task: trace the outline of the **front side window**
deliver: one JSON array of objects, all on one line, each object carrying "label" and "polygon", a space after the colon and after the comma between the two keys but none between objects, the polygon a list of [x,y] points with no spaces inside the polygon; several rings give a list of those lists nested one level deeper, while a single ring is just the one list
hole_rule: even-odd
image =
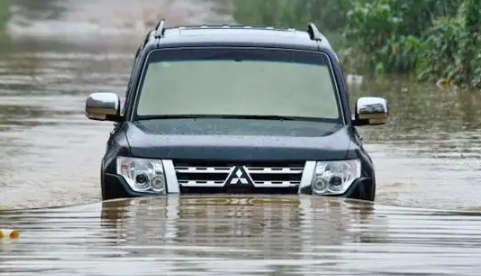
[{"label": "front side window", "polygon": [[171,117],[187,115],[220,117],[225,116],[276,116],[310,120],[331,121],[340,122],[341,118],[338,97],[327,55],[316,52],[286,50],[235,48],[199,48],[193,49],[185,48],[170,50],[156,50],[149,55],[140,84],[134,119]]}]

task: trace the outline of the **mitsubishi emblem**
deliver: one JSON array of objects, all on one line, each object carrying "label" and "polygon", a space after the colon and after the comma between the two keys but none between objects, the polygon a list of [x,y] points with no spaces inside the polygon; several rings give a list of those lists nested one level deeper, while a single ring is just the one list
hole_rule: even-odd
[{"label": "mitsubishi emblem", "polygon": [[228,185],[253,185],[253,181],[250,176],[247,172],[244,166],[237,166],[227,178],[225,183]]}]

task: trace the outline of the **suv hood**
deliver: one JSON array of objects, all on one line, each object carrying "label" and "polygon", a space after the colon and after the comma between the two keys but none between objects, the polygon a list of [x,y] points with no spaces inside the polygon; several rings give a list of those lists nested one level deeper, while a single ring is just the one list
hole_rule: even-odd
[{"label": "suv hood", "polygon": [[291,161],[320,160],[339,160],[346,159],[351,142],[349,128],[331,123],[290,121],[286,121],[215,119],[163,119],[130,123],[127,123],[125,130],[126,137],[130,147],[131,156],[143,158],[164,159],[211,160],[240,161],[259,160],[266,161],[274,160]]}]

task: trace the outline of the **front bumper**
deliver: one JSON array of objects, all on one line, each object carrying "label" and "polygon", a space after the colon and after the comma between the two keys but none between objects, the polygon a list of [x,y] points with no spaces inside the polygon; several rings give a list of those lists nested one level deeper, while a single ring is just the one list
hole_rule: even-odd
[{"label": "front bumper", "polygon": [[[122,177],[118,175],[106,173],[103,178],[102,187],[104,198],[129,198],[134,197],[157,196],[160,194],[150,193],[142,193],[133,191]],[[360,178],[355,180],[348,190],[344,194],[338,195],[325,195],[327,196],[348,198],[366,200],[374,200],[375,185],[371,178]],[[301,186],[297,193],[300,194],[312,195],[311,185]],[[175,183],[176,187],[172,192],[172,182],[167,187],[167,193],[172,194],[180,193],[179,185]],[[275,193],[275,188],[271,190]]]}]

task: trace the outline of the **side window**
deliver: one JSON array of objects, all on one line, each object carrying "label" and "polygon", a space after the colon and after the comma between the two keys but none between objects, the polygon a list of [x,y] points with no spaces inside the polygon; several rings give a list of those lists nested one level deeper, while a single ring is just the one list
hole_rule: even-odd
[{"label": "side window", "polygon": [[133,95],[131,94],[135,91],[134,90],[132,86],[136,81],[136,74],[138,70],[139,57],[142,51],[142,50],[148,41],[150,37],[150,35],[154,33],[156,31],[154,30],[152,31],[147,33],[143,42],[139,47],[136,52],[134,59],[133,65],[131,70],[131,74],[128,82],[124,105],[123,105],[121,114],[124,115],[127,108],[126,102],[127,103],[131,102]]},{"label": "side window", "polygon": [[135,56],[131,70],[131,72],[127,86],[127,87],[124,104],[122,110],[122,115],[124,114],[126,106],[125,102],[129,102],[131,95],[130,96],[132,89],[132,85],[134,81],[135,72],[139,54],[142,48],[142,44],[138,49]]}]

